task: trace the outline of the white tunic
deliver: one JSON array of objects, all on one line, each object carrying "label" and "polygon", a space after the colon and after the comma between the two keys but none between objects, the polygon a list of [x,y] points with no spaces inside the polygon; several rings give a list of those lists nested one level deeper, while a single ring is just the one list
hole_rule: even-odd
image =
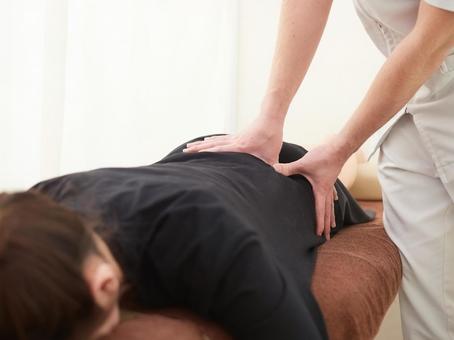
[{"label": "white tunic", "polygon": [[[444,183],[454,181],[454,49],[431,77],[417,92],[407,105],[406,112],[413,114],[414,120],[420,134],[431,155]],[[394,49],[413,28],[417,18],[420,0],[354,0],[355,6],[359,16],[367,32],[376,45],[385,56],[389,56]],[[454,0],[423,0],[431,5],[454,12]],[[400,118],[399,116],[385,132],[368,158],[370,158],[380,146],[392,127]]]}]

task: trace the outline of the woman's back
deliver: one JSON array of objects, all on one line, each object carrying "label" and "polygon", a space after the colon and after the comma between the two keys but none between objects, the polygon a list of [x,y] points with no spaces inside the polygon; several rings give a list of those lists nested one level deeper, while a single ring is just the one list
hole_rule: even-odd
[{"label": "woman's back", "polygon": [[[283,336],[282,329],[286,329],[286,339],[301,339],[301,334],[312,335],[311,339],[326,337],[321,315],[310,291],[310,282],[315,256],[315,248],[325,239],[314,234],[315,216],[313,196],[309,182],[302,175],[289,178],[276,173],[273,168],[251,155],[238,153],[213,153],[185,154],[178,148],[161,161],[149,166],[134,168],[109,168],[69,175],[38,184],[35,188],[48,194],[64,205],[84,215],[100,217],[103,225],[110,226],[108,240],[128,279],[136,290],[138,303],[145,308],[184,306],[221,323],[238,339],[276,339],[277,331]],[[337,186],[339,198],[335,205],[337,229],[349,224],[364,222],[369,219],[339,182]],[[302,156],[306,150],[294,145],[284,144],[281,154],[281,161],[291,161]]]}]

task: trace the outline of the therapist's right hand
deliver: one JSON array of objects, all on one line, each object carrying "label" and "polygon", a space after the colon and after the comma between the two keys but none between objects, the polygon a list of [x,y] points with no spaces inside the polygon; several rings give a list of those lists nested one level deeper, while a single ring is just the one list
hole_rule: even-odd
[{"label": "therapist's right hand", "polygon": [[187,148],[183,152],[237,152],[248,153],[262,160],[270,165],[277,163],[282,144],[283,132],[283,119],[264,115],[259,115],[247,129],[237,134],[208,137],[203,140],[187,144]]}]

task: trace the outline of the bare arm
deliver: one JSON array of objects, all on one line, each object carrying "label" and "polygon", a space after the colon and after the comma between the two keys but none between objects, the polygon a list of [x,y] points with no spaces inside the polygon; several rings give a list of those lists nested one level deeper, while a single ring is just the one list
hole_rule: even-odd
[{"label": "bare arm", "polygon": [[421,2],[417,23],[411,33],[400,43],[379,72],[362,102],[339,134],[339,145],[341,154],[346,159],[356,150],[375,132],[396,114],[411,98],[440,65],[444,59],[454,46],[454,13],[434,7],[422,1]]},{"label": "bare arm", "polygon": [[302,158],[295,162],[287,164],[276,164],[275,169],[285,175],[302,174],[311,182],[314,192],[316,206],[317,224],[317,233],[321,234],[323,230],[328,239],[331,222],[330,213],[333,191],[332,187],[343,165],[353,152],[359,148],[361,144],[400,110],[409,100],[442,62],[445,57],[454,46],[454,13],[436,8],[421,1],[418,19],[414,29],[398,46],[384,65],[376,77],[364,99],[342,130],[332,142],[321,145],[311,150]]},{"label": "bare arm", "polygon": [[283,0],[282,4],[278,37],[271,72],[267,89],[263,102],[262,113],[267,114],[271,114],[280,118],[284,119],[290,104],[300,85],[306,74],[318,46],[328,18],[333,0]]},{"label": "bare arm", "polygon": [[270,76],[266,92],[262,101],[260,113],[252,124],[239,134],[217,137],[210,137],[205,140],[188,144],[186,152],[210,151],[215,152],[229,151],[249,153],[272,165],[278,161],[278,155],[281,147],[284,122],[290,103],[305,76],[320,41],[331,8],[332,0],[283,0],[282,4],[278,37]]}]

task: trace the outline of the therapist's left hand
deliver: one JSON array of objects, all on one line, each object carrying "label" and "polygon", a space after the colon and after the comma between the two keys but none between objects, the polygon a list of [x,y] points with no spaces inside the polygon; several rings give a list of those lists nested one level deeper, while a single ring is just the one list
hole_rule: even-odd
[{"label": "therapist's left hand", "polygon": [[335,226],[334,202],[337,198],[337,194],[334,187],[335,182],[344,164],[347,160],[334,145],[334,143],[328,143],[319,146],[311,150],[298,160],[291,163],[278,163],[274,165],[275,170],[286,176],[296,175],[299,174],[305,176],[312,186],[315,200],[316,218],[316,233],[321,236],[324,233],[327,240],[329,240],[331,228]]}]

